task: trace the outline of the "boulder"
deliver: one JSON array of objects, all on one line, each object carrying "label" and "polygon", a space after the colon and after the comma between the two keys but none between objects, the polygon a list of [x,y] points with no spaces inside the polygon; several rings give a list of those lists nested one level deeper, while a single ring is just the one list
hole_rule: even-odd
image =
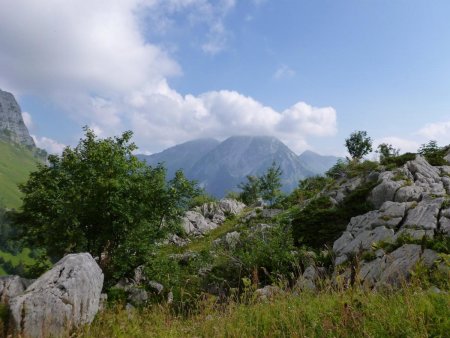
[{"label": "boulder", "polygon": [[403,228],[431,230],[437,229],[438,221],[438,217],[439,211],[444,201],[441,197],[433,200],[424,200],[418,204],[415,208],[409,211],[403,226]]},{"label": "boulder", "polygon": [[411,272],[419,261],[427,268],[431,268],[438,257],[437,253],[431,250],[426,249],[422,252],[421,246],[414,244],[406,244],[386,256],[384,264],[385,264],[385,268],[383,268],[376,286],[383,286],[388,285],[394,287],[399,287],[406,281],[408,281],[411,276]]},{"label": "boulder", "polygon": [[282,291],[279,287],[271,285],[268,285],[264,287],[256,290],[255,294],[257,298],[263,301],[267,301],[274,298],[275,296],[280,294]]},{"label": "boulder", "polygon": [[208,220],[200,213],[196,211],[187,211],[184,216],[182,222],[183,227],[186,233],[192,235],[197,235],[201,236],[206,232],[210,230],[215,229],[218,225],[215,223]]},{"label": "boulder", "polygon": [[10,299],[23,293],[26,289],[34,280],[30,280],[16,276],[2,276],[0,279],[0,304],[9,304]]},{"label": "boulder", "polygon": [[371,192],[369,196],[369,201],[373,204],[375,208],[379,208],[387,201],[394,201],[395,196],[397,191],[401,188],[404,182],[400,181],[393,181],[394,174],[388,171],[380,174],[379,180],[380,184],[377,185]]},{"label": "boulder", "polygon": [[103,274],[100,268],[90,254],[85,253],[67,255],[55,264],[53,268],[44,274],[27,288],[25,293],[10,299],[10,306],[12,322],[17,334],[26,337],[37,337],[52,336],[59,337],[67,335],[73,329],[85,324],[91,323],[99,309],[100,298],[103,285]]}]

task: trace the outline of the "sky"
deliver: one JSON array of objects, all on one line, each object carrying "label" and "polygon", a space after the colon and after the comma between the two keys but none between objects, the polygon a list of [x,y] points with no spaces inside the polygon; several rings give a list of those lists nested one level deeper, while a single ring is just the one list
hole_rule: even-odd
[{"label": "sky", "polygon": [[376,144],[387,142],[404,151],[415,151],[422,144],[432,139],[443,145],[450,144],[450,1],[443,0],[65,0],[0,0],[0,88],[14,93],[22,108],[25,121],[38,145],[52,153],[61,151],[65,145],[74,146],[83,135],[82,127],[87,124],[101,137],[117,135],[131,129],[140,152],[150,154],[192,139],[211,137],[221,140],[234,135],[271,135],[279,138],[298,154],[308,149],[324,154],[345,155],[344,139],[354,130],[366,130]]}]

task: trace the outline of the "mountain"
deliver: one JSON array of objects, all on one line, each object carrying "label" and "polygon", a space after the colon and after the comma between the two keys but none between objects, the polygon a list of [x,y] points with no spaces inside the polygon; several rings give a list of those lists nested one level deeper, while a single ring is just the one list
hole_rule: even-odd
[{"label": "mountain", "polygon": [[224,196],[227,191],[236,190],[239,183],[245,181],[247,175],[260,175],[266,171],[273,161],[280,165],[283,172],[282,178],[283,190],[290,191],[296,187],[300,179],[314,175],[321,174],[334,165],[338,158],[331,156],[322,156],[309,151],[298,156],[277,138],[266,136],[233,136],[222,142],[212,139],[199,139],[187,142],[167,149],[159,153],[150,155],[137,155],[139,159],[144,160],[152,166],[162,162],[167,168],[169,177],[173,176],[176,170],[182,169],[188,178],[197,180],[202,187],[209,193],[218,197]]},{"label": "mountain", "polygon": [[0,90],[0,139],[34,148],[35,144],[33,138],[31,137],[23,119],[21,109],[13,95],[8,92]]},{"label": "mountain", "polygon": [[37,168],[37,162],[45,162],[47,155],[45,151],[36,147],[33,138],[31,137],[23,119],[21,109],[13,94],[0,90],[0,206],[4,205],[9,208],[16,208],[20,206],[20,193],[17,184],[23,183],[28,179],[29,173]]},{"label": "mountain", "polygon": [[333,156],[323,156],[308,150],[299,155],[299,159],[303,166],[308,170],[318,175],[322,175],[327,171],[335,164],[336,164],[338,160],[342,160],[344,159],[339,157]]},{"label": "mountain", "polygon": [[190,172],[193,166],[204,156],[220,144],[220,142],[211,138],[206,138],[204,139],[198,139],[180,144],[153,155],[136,155],[141,160],[145,160],[147,164],[154,166],[159,163],[163,163],[167,169],[168,176],[172,178],[177,170],[182,169],[185,173]]},{"label": "mountain", "polygon": [[292,152],[289,148],[276,138],[264,136],[233,136],[224,141],[198,161],[189,173],[192,178],[197,180],[210,194],[217,196],[223,196],[227,191],[234,190],[239,183],[245,181],[246,175],[259,175],[264,173],[271,165],[274,161],[280,166],[283,173],[282,176],[283,190],[287,191],[291,190],[297,186],[299,180],[314,174],[303,167],[296,154]]}]

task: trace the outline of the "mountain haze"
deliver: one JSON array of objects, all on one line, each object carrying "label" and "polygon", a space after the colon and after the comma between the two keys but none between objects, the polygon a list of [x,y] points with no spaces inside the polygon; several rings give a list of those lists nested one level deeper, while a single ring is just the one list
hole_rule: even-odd
[{"label": "mountain haze", "polygon": [[306,169],[317,174],[322,175],[341,159],[344,160],[344,158],[333,156],[326,156],[320,155],[314,152],[308,150],[299,155],[300,161]]},{"label": "mountain haze", "polygon": [[[283,173],[282,177],[283,191],[290,191],[298,185],[298,181],[307,177],[321,174],[334,164],[338,158],[332,157],[324,157],[312,152],[306,157],[298,156],[282,142],[275,137],[265,136],[233,136],[221,142],[213,139],[199,139],[187,142],[167,149],[159,153],[150,155],[137,155],[141,160],[145,160],[149,165],[155,165],[162,162],[167,168],[169,177],[172,177],[176,170],[182,169],[188,178],[197,180],[202,187],[209,193],[218,197],[222,197],[229,191],[237,189],[237,185],[245,180],[247,175],[262,175],[275,161],[281,168]],[[309,165],[308,158],[312,159]]]}]

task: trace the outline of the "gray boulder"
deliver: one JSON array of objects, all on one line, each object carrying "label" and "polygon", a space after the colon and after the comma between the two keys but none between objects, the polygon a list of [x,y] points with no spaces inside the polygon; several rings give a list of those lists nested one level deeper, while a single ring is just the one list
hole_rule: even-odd
[{"label": "gray boulder", "polygon": [[201,236],[206,232],[211,230],[217,228],[217,224],[211,221],[206,219],[202,214],[196,211],[187,211],[184,216],[182,221],[182,225],[186,233],[190,235],[197,235]]},{"label": "gray boulder", "polygon": [[103,274],[100,268],[90,254],[85,253],[67,255],[63,258],[51,269],[29,286],[23,294],[10,299],[10,306],[12,322],[17,334],[26,337],[37,337],[52,336],[59,337],[67,335],[73,329],[92,322],[99,308],[100,297],[103,284]]},{"label": "gray boulder", "polygon": [[10,299],[23,293],[26,289],[34,280],[25,279],[18,276],[4,276],[0,278],[0,303],[4,304],[8,304]]},{"label": "gray boulder", "polygon": [[413,209],[409,211],[405,222],[403,226],[405,228],[415,229],[432,230],[437,229],[438,217],[439,211],[444,201],[445,200],[441,198],[430,200],[431,201],[425,200],[421,202]]},{"label": "gray boulder", "polygon": [[411,273],[416,264],[420,261],[425,267],[430,268],[432,267],[438,257],[437,253],[431,250],[426,249],[422,252],[421,246],[413,244],[406,244],[396,250],[390,254],[386,256],[385,261],[381,264],[385,264],[385,268],[383,268],[376,286],[383,286],[387,285],[395,287],[399,287],[411,277]]}]

